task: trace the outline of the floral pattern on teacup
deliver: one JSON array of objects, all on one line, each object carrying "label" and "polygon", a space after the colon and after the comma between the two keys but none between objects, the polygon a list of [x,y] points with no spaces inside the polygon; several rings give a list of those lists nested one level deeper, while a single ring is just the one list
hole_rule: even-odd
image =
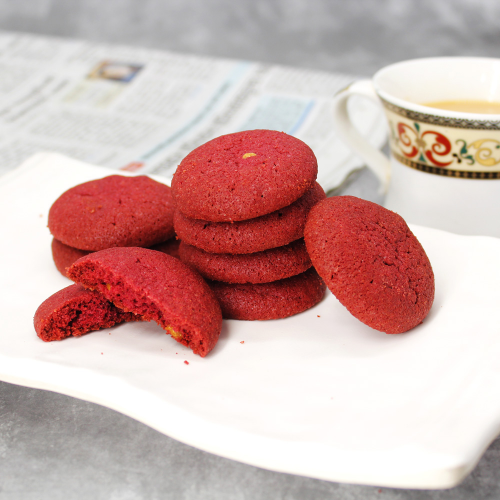
[{"label": "floral pattern on teacup", "polygon": [[411,125],[400,121],[395,125],[391,123],[393,143],[405,157],[438,167],[447,167],[453,163],[460,164],[465,161],[468,165],[474,165],[476,162],[485,167],[492,167],[500,163],[500,140],[489,138],[476,139],[468,144],[466,139],[460,138],[456,139],[453,144],[446,135],[431,129],[422,131],[419,123],[415,122]]},{"label": "floral pattern on teacup", "polygon": [[415,169],[434,174],[450,176],[483,179],[500,179],[500,122],[459,119],[431,115],[405,109],[394,105],[383,100],[390,128],[389,142],[393,156],[400,162]]}]

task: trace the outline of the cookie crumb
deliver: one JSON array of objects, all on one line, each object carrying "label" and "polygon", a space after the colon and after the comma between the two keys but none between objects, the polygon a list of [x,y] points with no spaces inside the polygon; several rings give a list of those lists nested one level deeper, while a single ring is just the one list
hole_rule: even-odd
[{"label": "cookie crumb", "polygon": [[184,364],[189,365],[189,363],[186,359],[184,362]]}]

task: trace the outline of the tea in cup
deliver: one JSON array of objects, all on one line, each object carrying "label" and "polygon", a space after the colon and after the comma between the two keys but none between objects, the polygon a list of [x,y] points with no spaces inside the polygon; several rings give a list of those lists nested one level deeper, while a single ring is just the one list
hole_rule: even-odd
[{"label": "tea in cup", "polygon": [[[500,236],[500,58],[443,57],[411,60],[390,65],[377,72],[372,80],[357,81],[336,96],[334,102],[334,116],[337,132],[376,174],[386,195],[385,206],[398,213],[409,222],[463,234]],[[348,98],[359,95],[378,101],[383,107],[387,118],[390,153],[390,159],[369,144],[356,130],[349,118],[347,107]]]}]

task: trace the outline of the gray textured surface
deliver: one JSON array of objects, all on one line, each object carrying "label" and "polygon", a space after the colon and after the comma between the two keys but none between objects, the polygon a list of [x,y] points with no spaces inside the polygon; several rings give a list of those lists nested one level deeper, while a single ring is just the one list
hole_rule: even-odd
[{"label": "gray textured surface", "polygon": [[[436,55],[474,55],[497,56],[500,39],[498,24],[500,3],[495,0],[420,0],[354,0],[347,2],[340,0],[89,0],[0,0],[0,29],[82,38],[203,54],[241,58],[367,75],[388,63],[407,58]],[[183,445],[129,418],[103,407],[57,394],[0,383],[0,499],[33,499],[86,498],[120,500],[137,499],[231,499],[342,500],[387,498],[393,500],[500,499],[500,439],[492,444],[472,474],[459,487],[444,491],[417,491],[339,484],[266,471],[217,457]],[[343,191],[377,201],[375,178],[366,169],[354,174]]]},{"label": "gray textured surface", "polygon": [[0,28],[136,45],[218,56],[234,57],[365,75],[370,75],[380,67],[397,60],[435,55],[473,55],[494,56],[498,55],[500,2],[491,0],[236,0],[0,0]]}]

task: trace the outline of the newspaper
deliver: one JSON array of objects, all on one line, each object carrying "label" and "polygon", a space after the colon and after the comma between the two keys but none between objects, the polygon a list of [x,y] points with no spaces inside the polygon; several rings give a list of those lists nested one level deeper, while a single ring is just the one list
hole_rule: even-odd
[{"label": "newspaper", "polygon": [[[0,174],[13,169],[33,154],[42,151],[54,151],[82,161],[119,170],[160,175],[170,179],[182,158],[195,147],[219,135],[243,130],[263,128],[279,130],[300,138],[312,148],[318,158],[319,170],[318,180],[326,190],[336,187],[360,164],[337,138],[332,124],[331,101],[336,92],[354,80],[352,76],[244,61],[204,57],[154,50],[0,31]],[[354,103],[353,115],[361,131],[379,148],[384,141],[385,131],[381,123],[380,111],[363,102]]]}]

